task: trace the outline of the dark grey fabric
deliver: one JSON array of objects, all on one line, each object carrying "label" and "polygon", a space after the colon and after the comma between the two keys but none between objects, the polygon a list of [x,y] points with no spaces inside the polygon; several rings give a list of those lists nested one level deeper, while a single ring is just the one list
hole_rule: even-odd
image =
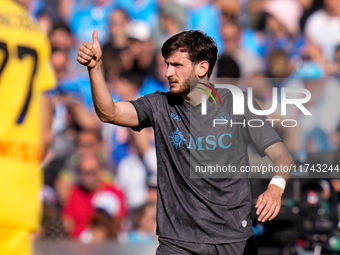
[{"label": "dark grey fabric", "polygon": [[[166,238],[188,242],[212,244],[221,244],[245,241],[253,235],[252,222],[250,218],[251,202],[250,180],[241,175],[231,177],[225,174],[216,178],[193,178],[190,173],[190,166],[197,164],[210,164],[233,165],[239,168],[248,164],[247,145],[253,144],[260,154],[264,155],[264,149],[271,144],[281,140],[267,121],[263,128],[252,129],[237,125],[233,127],[229,125],[220,126],[213,130],[211,119],[221,113],[229,113],[230,117],[240,122],[242,118],[251,118],[249,111],[243,116],[232,116],[232,98],[229,91],[225,89],[219,92],[224,101],[223,107],[216,107],[212,101],[208,102],[208,115],[202,119],[199,107],[192,107],[180,97],[161,92],[146,95],[130,102],[135,106],[138,116],[140,125],[133,130],[140,130],[147,127],[154,127],[158,173],[157,232],[160,238]],[[259,116],[254,116],[259,120]]]},{"label": "dark grey fabric", "polygon": [[156,252],[156,255],[218,255],[258,255],[258,247],[254,236],[252,236],[246,241],[241,242],[226,244],[215,244],[189,243],[175,240],[159,238],[159,245]]}]

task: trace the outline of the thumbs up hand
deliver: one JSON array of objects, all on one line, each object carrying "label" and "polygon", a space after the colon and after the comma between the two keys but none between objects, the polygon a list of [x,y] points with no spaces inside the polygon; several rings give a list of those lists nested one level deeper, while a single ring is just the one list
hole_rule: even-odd
[{"label": "thumbs up hand", "polygon": [[91,69],[97,66],[97,63],[101,60],[102,54],[101,48],[98,39],[98,32],[96,29],[93,33],[92,37],[93,39],[93,43],[88,42],[84,42],[80,47],[78,53],[77,61],[81,64]]}]

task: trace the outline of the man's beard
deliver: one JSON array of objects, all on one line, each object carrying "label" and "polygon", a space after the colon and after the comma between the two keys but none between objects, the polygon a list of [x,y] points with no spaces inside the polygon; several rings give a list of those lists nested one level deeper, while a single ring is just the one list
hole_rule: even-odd
[{"label": "man's beard", "polygon": [[179,88],[179,89],[175,91],[170,89],[170,94],[174,96],[176,96],[188,94],[190,93],[191,85],[195,84],[196,86],[198,79],[198,78],[194,76],[194,72],[192,72],[189,78],[185,79],[183,83]]}]

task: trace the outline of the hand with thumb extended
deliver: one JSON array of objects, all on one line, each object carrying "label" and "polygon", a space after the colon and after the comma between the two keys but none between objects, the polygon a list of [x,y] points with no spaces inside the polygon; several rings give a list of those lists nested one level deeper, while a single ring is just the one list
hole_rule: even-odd
[{"label": "hand with thumb extended", "polygon": [[93,43],[87,42],[85,42],[80,46],[77,59],[79,63],[92,69],[92,68],[96,67],[98,62],[101,60],[102,54],[101,48],[98,39],[98,31],[94,29],[93,35],[92,33]]},{"label": "hand with thumb extended", "polygon": [[96,30],[94,30],[92,35],[93,43],[94,46],[100,46],[98,39],[98,31]]}]

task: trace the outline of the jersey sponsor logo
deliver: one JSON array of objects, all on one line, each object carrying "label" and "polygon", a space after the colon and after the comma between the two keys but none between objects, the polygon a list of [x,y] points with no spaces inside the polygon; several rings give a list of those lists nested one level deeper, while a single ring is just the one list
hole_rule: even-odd
[{"label": "jersey sponsor logo", "polygon": [[28,163],[37,165],[40,164],[41,160],[41,151],[39,146],[31,144],[27,142],[18,142],[11,140],[4,140],[0,139],[0,161],[2,157],[3,159],[14,160],[21,163]]},{"label": "jersey sponsor logo", "polygon": [[176,148],[177,149],[182,146],[183,142],[186,141],[188,141],[183,137],[185,136],[181,133],[177,127],[176,130],[171,134],[173,135],[169,136],[171,140],[172,143]]},{"label": "jersey sponsor logo", "polygon": [[190,139],[188,149],[199,150],[214,150],[218,147],[217,146],[223,149],[228,149],[232,144],[231,139],[233,134],[229,133],[225,133],[217,137],[214,135],[209,135],[205,137],[203,136],[199,137],[195,140],[193,136],[189,133]]},{"label": "jersey sponsor logo", "polygon": [[[201,136],[196,139],[190,134],[189,133],[190,141],[189,139],[189,144],[187,147],[188,149],[197,150],[214,150],[218,147],[224,149],[228,149],[232,144],[231,139],[233,134],[229,133],[224,133],[217,137],[214,135]],[[180,148],[183,144],[187,140],[178,127],[177,127],[175,131],[169,136],[173,145],[174,145],[176,149]]]},{"label": "jersey sponsor logo", "polygon": [[181,115],[177,115],[173,113],[172,114],[171,112],[170,117],[175,120],[182,121],[182,120],[180,116]]}]

